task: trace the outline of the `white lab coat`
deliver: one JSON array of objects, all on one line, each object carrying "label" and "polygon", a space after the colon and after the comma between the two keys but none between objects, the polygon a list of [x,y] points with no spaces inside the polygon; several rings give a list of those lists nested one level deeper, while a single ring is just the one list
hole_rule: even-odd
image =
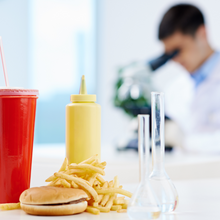
[{"label": "white lab coat", "polygon": [[[195,88],[193,80],[186,77],[182,79],[182,84],[177,82],[177,83],[174,87],[167,91],[168,100],[167,101],[168,106],[167,113],[171,118],[179,124],[183,132],[184,136],[184,143],[180,143],[186,150],[196,152],[212,152],[210,153],[216,152],[220,153],[220,58],[213,70],[209,75],[204,81],[200,83],[196,89]],[[166,101],[165,106],[166,108]]]},{"label": "white lab coat", "polygon": [[189,111],[190,115],[189,117],[191,121],[191,125],[189,130],[186,136],[184,145],[187,149],[191,151],[210,152],[220,152],[220,60],[216,65],[213,70],[210,74],[198,87],[194,92]]},{"label": "white lab coat", "polygon": [[192,132],[210,133],[215,131],[220,130],[220,59],[219,61],[211,73],[198,87],[195,91],[193,97],[191,105],[191,116],[193,121],[192,122]]}]

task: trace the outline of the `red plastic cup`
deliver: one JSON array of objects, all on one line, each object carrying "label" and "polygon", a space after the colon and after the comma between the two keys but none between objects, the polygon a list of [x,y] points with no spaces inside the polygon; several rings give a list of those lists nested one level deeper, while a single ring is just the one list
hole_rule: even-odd
[{"label": "red plastic cup", "polygon": [[22,192],[30,187],[31,169],[32,161],[32,157],[34,134],[35,118],[36,108],[36,104],[38,96],[38,90],[18,89],[0,89],[0,203],[15,203],[19,202],[19,197]]}]

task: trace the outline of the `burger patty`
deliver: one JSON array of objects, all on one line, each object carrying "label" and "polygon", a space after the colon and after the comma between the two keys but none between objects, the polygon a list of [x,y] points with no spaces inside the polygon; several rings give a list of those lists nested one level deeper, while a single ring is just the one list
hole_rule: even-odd
[{"label": "burger patty", "polygon": [[[75,200],[67,203],[63,203],[51,204],[26,204],[27,205],[42,206],[57,206],[64,205],[75,204],[88,200],[85,198],[80,198],[82,199]],[[26,203],[22,203],[24,204]]]}]

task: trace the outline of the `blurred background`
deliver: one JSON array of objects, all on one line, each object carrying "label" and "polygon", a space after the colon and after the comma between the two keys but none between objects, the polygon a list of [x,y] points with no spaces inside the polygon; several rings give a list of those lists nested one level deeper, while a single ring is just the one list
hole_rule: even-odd
[{"label": "blurred background", "polygon": [[[139,0],[43,0],[0,0],[0,31],[3,41],[10,86],[39,89],[40,93],[38,101],[35,131],[35,146],[56,145],[64,146],[65,140],[65,107],[70,101],[70,95],[79,93],[80,77],[85,73],[88,93],[97,95],[97,102],[102,106],[102,148],[109,146],[121,149],[131,140],[135,138],[137,123],[133,115],[126,113],[125,109],[116,106],[115,102],[120,71],[125,67],[135,62],[143,63],[162,54],[164,50],[162,43],[158,39],[158,25],[164,13],[173,5],[179,3],[191,3],[199,7],[205,15],[209,39],[213,48],[220,49],[219,9],[220,3],[214,0],[207,1],[203,0],[180,1],[170,0],[157,0],[153,1]],[[187,72],[180,66],[171,61],[164,66],[155,71],[150,77],[149,90],[163,91],[165,95],[165,105],[166,115],[173,120],[166,123],[166,142],[168,146],[184,149],[185,143],[183,139],[189,123],[187,116],[187,110],[192,94],[192,83]],[[2,68],[0,68],[0,87],[4,87],[4,82]],[[188,143],[197,143],[198,139],[192,138]],[[218,147],[219,143],[214,140],[213,144]],[[136,93],[134,88],[134,97]]]}]

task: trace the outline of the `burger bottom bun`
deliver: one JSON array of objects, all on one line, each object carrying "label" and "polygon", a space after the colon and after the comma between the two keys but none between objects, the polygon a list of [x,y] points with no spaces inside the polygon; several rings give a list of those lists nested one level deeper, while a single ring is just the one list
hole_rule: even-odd
[{"label": "burger bottom bun", "polygon": [[21,202],[21,208],[27,213],[32,215],[49,216],[57,216],[66,215],[70,215],[83,212],[87,207],[87,201],[84,201],[76,204],[58,205],[51,206],[41,205],[32,205],[22,204]]}]

